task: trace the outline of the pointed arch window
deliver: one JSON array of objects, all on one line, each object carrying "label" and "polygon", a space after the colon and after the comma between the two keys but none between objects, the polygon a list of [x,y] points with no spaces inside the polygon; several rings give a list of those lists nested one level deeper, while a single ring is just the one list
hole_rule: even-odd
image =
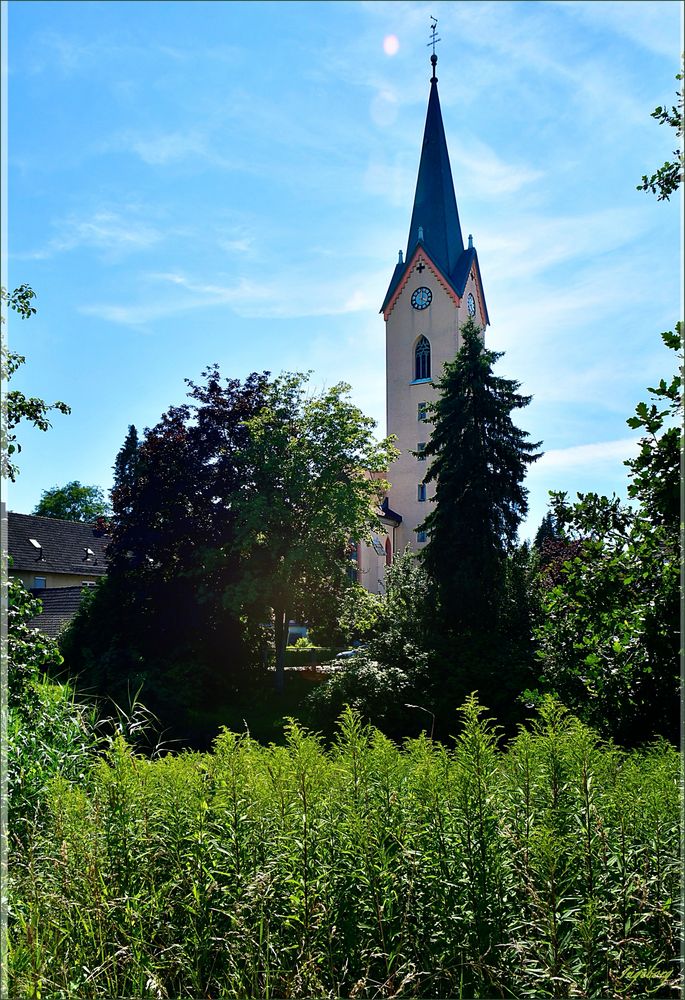
[{"label": "pointed arch window", "polygon": [[431,378],[431,349],[429,341],[425,336],[421,336],[416,344],[415,353],[415,380],[426,379]]}]

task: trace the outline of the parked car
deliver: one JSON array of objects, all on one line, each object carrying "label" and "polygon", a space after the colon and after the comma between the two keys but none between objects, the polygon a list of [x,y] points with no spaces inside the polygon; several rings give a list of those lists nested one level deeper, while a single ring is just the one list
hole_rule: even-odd
[{"label": "parked car", "polygon": [[365,646],[361,644],[355,647],[341,652],[336,655],[335,659],[347,659],[353,657],[358,654],[365,650]]}]

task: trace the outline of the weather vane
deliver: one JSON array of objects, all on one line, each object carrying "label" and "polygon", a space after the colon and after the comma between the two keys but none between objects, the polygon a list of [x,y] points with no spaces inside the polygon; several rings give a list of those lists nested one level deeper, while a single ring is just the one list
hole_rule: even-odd
[{"label": "weather vane", "polygon": [[435,17],[431,16],[431,37],[428,46],[432,46],[433,56],[435,56],[435,44],[442,40],[437,36],[437,25],[438,21]]}]

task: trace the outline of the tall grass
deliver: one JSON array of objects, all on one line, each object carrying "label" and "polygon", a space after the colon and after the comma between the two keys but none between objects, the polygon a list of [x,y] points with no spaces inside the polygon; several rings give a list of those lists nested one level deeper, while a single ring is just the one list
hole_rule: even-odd
[{"label": "tall grass", "polygon": [[43,793],[45,806],[11,856],[9,967],[12,996],[39,998],[189,997],[264,998],[289,997],[669,997],[678,995],[679,806],[677,753],[664,743],[633,754],[604,743],[552,701],[545,703],[536,722],[502,750],[492,727],[473,698],[463,707],[460,732],[451,749],[421,737],[399,748],[347,711],[330,749],[291,722],[285,745],[265,747],[232,732],[222,732],[212,753],[144,759],[117,738],[84,785],[56,776]]}]

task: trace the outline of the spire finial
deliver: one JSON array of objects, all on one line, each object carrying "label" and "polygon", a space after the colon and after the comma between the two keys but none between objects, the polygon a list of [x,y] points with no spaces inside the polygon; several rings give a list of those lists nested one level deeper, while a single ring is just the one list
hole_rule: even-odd
[{"label": "spire finial", "polygon": [[431,15],[431,35],[428,47],[432,47],[431,63],[433,71],[433,74],[431,78],[431,83],[437,82],[436,70],[437,58],[435,51],[436,44],[441,40],[437,35],[437,19]]}]

